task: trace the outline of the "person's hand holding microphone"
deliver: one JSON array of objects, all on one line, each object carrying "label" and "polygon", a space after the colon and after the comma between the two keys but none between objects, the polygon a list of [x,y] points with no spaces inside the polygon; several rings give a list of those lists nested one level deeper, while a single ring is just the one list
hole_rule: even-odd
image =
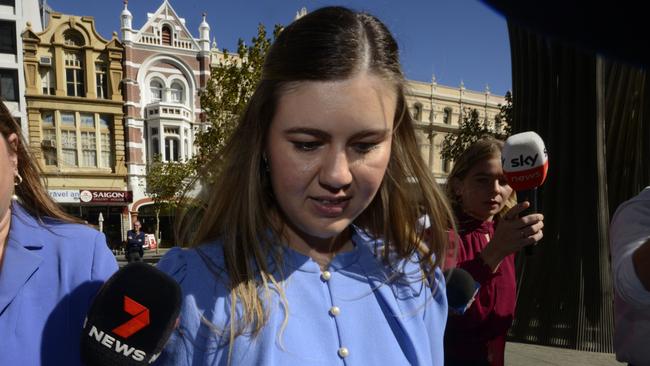
[{"label": "person's hand holding microphone", "polygon": [[508,211],[504,217],[498,223],[493,237],[485,248],[481,253],[484,262],[495,272],[503,259],[509,255],[519,251],[523,248],[535,244],[543,238],[544,216],[538,213],[533,213],[525,216],[519,217],[521,213],[530,207],[530,203],[527,200],[518,204]]}]

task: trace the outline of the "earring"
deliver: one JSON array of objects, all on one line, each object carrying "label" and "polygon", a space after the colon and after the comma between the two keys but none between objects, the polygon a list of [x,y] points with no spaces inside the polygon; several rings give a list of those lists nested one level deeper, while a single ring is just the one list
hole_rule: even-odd
[{"label": "earring", "polygon": [[270,168],[266,154],[264,153],[262,157],[265,170],[267,173],[270,172]]},{"label": "earring", "polygon": [[[18,186],[19,185],[23,182],[23,178],[21,177],[19,173],[16,172],[16,174],[14,178],[14,186]],[[17,201],[19,201],[19,197],[16,194],[14,188],[14,192],[12,196],[12,200]]]}]

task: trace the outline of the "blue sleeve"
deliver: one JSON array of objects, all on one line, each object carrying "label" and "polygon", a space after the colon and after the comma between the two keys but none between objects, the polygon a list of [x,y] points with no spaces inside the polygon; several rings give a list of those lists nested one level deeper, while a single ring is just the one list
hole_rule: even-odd
[{"label": "blue sleeve", "polygon": [[224,282],[216,280],[213,271],[213,265],[219,266],[223,265],[223,255],[220,247],[214,244],[187,250],[176,248],[171,249],[158,263],[158,268],[172,277],[180,284],[182,295],[182,302],[178,327],[172,334],[156,365],[225,365],[227,361],[227,354],[228,346],[222,343],[225,326],[228,322],[230,305],[229,298],[229,291]]},{"label": "blue sleeve", "polygon": [[448,307],[446,291],[446,286],[443,274],[439,267],[435,267],[434,279],[431,284],[431,297],[427,299],[427,306],[425,306],[424,320],[426,324],[429,335],[429,344],[431,348],[431,356],[433,361],[433,365],[444,365],[444,336],[448,312]]},{"label": "blue sleeve", "polygon": [[187,269],[187,265],[185,253],[182,249],[178,247],[174,247],[169,250],[160,260],[157,264],[157,268],[169,275],[181,285],[186,275]]},{"label": "blue sleeve", "polygon": [[188,306],[185,299],[185,293],[182,284],[184,282],[187,271],[187,264],[184,251],[180,248],[174,247],[165,254],[157,264],[157,268],[171,276],[181,287],[183,300],[182,301],[179,323],[178,327],[173,331],[167,343],[160,356],[154,364],[157,365],[168,365],[172,366],[191,365],[193,356],[193,348],[183,336],[181,329],[183,328],[182,322],[188,317],[187,310]]},{"label": "blue sleeve", "polygon": [[100,232],[97,232],[94,242],[93,260],[91,272],[91,280],[97,280],[103,282],[108,279],[111,275],[117,271],[118,267],[115,257],[108,247],[104,234]]}]

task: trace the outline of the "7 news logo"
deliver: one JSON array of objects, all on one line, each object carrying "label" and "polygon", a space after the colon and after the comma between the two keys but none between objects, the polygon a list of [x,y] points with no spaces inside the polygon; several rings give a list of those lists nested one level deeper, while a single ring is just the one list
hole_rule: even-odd
[{"label": "7 news logo", "polygon": [[[149,312],[148,308],[127,296],[124,296],[124,311],[133,317],[127,321],[111,330],[111,332],[124,339],[128,338],[135,334],[150,324]],[[93,338],[98,342],[111,350],[124,356],[129,357],[136,361],[143,361],[147,355],[145,351],[140,350],[125,343],[105,332],[98,329],[93,324],[88,335]],[[154,355],[149,363],[154,361],[158,355]]]},{"label": "7 news logo", "polygon": [[135,316],[121,325],[113,329],[112,332],[120,336],[125,339],[136,333],[148,325],[150,321],[149,316],[149,309],[135,301],[128,296],[124,296],[124,311],[129,314]]}]

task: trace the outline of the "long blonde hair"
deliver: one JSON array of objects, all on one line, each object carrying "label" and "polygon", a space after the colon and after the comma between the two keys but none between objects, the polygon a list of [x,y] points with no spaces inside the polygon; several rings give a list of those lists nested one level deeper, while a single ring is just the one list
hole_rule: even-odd
[{"label": "long blonde hair", "polygon": [[[286,305],[286,300],[272,269],[281,267],[269,264],[281,261],[277,251],[280,235],[279,228],[273,227],[272,220],[278,209],[272,194],[271,184],[263,159],[266,139],[279,97],[290,83],[312,80],[344,80],[364,71],[382,78],[395,88],[397,99],[391,157],[379,190],[369,206],[354,222],[371,235],[382,238],[389,250],[383,250],[382,260],[389,265],[399,260],[419,255],[423,276],[429,276],[443,258],[448,238],[447,229],[453,226],[453,218],[446,199],[420,155],[411,118],[408,112],[403,88],[404,80],[399,63],[397,44],[386,27],[375,17],[365,13],[359,13],[340,7],[326,7],[307,14],[284,29],[271,47],[265,61],[261,80],[230,140],[222,152],[220,175],[208,189],[210,193],[206,207],[194,211],[198,225],[180,221],[183,228],[199,228],[193,232],[186,231],[181,240],[194,246],[210,241],[218,240],[223,249],[231,299],[230,346],[236,336],[244,332],[257,334],[267,321],[264,304],[272,288],[280,293]],[[423,230],[417,226],[418,218],[427,213],[432,223],[430,243],[422,241]],[[241,304],[243,315],[235,326],[237,303]]]}]

